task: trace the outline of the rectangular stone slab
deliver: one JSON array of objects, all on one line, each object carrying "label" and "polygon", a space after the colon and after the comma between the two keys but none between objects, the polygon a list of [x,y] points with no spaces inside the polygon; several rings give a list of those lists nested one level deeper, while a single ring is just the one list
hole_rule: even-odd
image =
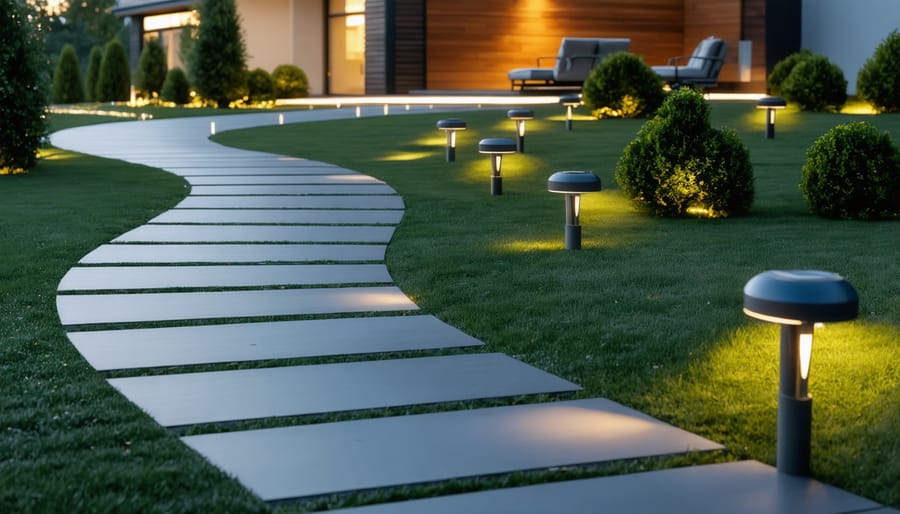
[{"label": "rectangular stone slab", "polygon": [[232,175],[240,175],[271,174],[288,175],[319,174],[325,173],[332,174],[355,174],[359,172],[338,166],[324,163],[279,165],[269,166],[252,163],[230,167],[226,166],[214,167],[201,167],[196,164],[170,164],[164,167],[181,176]]},{"label": "rectangular stone slab", "polygon": [[275,225],[143,225],[114,239],[113,242],[131,243],[140,242],[180,242],[197,243],[228,242],[302,242],[371,243],[388,243],[394,232],[393,226],[297,226]]},{"label": "rectangular stone slab", "polygon": [[221,266],[160,266],[76,267],[69,270],[58,285],[58,291],[70,291],[187,288],[240,287],[287,285],[310,285],[388,283],[393,282],[384,264],[343,264],[327,265],[311,264],[307,265],[243,265]]},{"label": "rectangular stone slab", "polygon": [[869,514],[876,503],[812,479],[778,473],[775,468],[755,461],[742,461],[671,469],[616,476],[552,483],[431,498],[332,511],[349,514],[542,514],[550,513],[573,514],[618,513],[641,514],[676,513],[705,514],[838,514],[864,511]]},{"label": "rectangular stone slab", "polygon": [[402,197],[395,195],[367,195],[363,196],[341,195],[323,196],[190,196],[186,198],[175,207],[180,208],[266,208],[275,209],[282,208],[287,209],[297,208],[368,209],[404,209]]},{"label": "rectangular stone slab", "polygon": [[588,399],[571,401],[404,416],[183,437],[184,442],[266,501],[313,496],[450,479],[696,451],[719,450],[722,446],[605,399]]},{"label": "rectangular stone slab", "polygon": [[267,316],[329,314],[360,312],[376,312],[414,310],[419,308],[396,287],[350,287],[346,288],[285,289],[249,291],[111,294],[71,295],[57,295],[57,309],[62,325],[141,322]]},{"label": "rectangular stone slab", "polygon": [[256,223],[287,224],[397,224],[402,220],[403,210],[341,209],[173,209],[163,213],[148,222],[158,224],[209,223],[229,223],[252,224]]},{"label": "rectangular stone slab", "polygon": [[95,369],[102,370],[189,365],[210,363],[409,351],[457,347],[481,346],[482,342],[432,316],[414,315],[327,319],[134,329],[68,332],[68,336],[76,348]]},{"label": "rectangular stone slab", "polygon": [[132,377],[108,380],[113,386],[162,425],[168,427],[265,418],[316,414],[544,393],[549,394],[576,391],[582,389],[572,383],[499,353],[366,361],[346,363]]},{"label": "rectangular stone slab", "polygon": [[213,186],[192,186],[190,195],[330,195],[377,195],[396,194],[395,190],[386,184],[374,184],[370,185],[235,185]]},{"label": "rectangular stone slab", "polygon": [[192,176],[186,177],[187,182],[193,186],[210,185],[261,185],[284,184],[333,184],[354,185],[385,184],[373,177],[356,173],[358,174],[347,174],[289,175],[217,176]]},{"label": "rectangular stone slab", "polygon": [[108,244],[98,247],[80,260],[80,264],[135,263],[239,263],[341,261],[383,261],[385,257],[386,245],[344,244]]}]

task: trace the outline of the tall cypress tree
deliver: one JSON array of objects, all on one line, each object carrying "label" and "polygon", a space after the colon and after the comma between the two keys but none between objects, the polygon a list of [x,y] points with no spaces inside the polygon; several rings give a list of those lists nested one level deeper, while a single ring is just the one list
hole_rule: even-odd
[{"label": "tall cypress tree", "polygon": [[152,96],[152,93],[159,93],[161,89],[166,76],[167,66],[165,50],[157,39],[151,39],[145,43],[140,56],[135,83],[136,87],[146,96]]},{"label": "tall cypress tree", "polygon": [[129,67],[126,52],[122,43],[117,39],[113,39],[106,45],[101,63],[97,87],[97,101],[103,102],[112,101],[129,101],[131,80]]},{"label": "tall cypress tree", "polygon": [[191,75],[195,82],[195,86],[201,96],[215,103],[220,108],[228,107],[229,102],[240,98],[246,94],[246,49],[234,0],[202,0],[198,6],[200,21],[197,40],[191,56]]},{"label": "tall cypress tree", "polygon": [[66,104],[81,102],[84,98],[84,93],[81,76],[80,65],[74,46],[70,44],[66,44],[61,51],[55,70],[53,78],[52,93],[53,102]]},{"label": "tall cypress tree", "polygon": [[100,47],[96,45],[91,48],[91,50],[86,71],[85,84],[85,99],[88,101],[97,101],[97,86],[102,58],[102,51]]}]

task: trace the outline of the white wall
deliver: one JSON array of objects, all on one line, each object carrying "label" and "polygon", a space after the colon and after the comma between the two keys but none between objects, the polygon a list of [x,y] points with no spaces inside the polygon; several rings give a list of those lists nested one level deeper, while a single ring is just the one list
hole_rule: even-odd
[{"label": "white wall", "polygon": [[855,94],[857,74],[867,59],[871,57],[875,49],[893,29],[900,30],[900,0],[802,0],[802,47],[807,48],[815,53],[825,55],[842,69],[848,82],[848,94]]}]

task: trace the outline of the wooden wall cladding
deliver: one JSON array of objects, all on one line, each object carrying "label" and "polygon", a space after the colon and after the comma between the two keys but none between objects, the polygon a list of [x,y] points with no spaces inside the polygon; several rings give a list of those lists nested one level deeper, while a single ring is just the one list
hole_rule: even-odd
[{"label": "wooden wall cladding", "polygon": [[[514,68],[535,66],[535,59],[540,56],[555,56],[563,37],[594,37],[631,38],[631,51],[642,56],[649,65],[665,64],[668,58],[685,53],[685,0],[427,0],[426,21],[427,30],[426,51],[427,65],[426,84],[428,89],[509,89],[507,70]],[[740,0],[721,1],[738,5],[735,34],[740,35]],[[552,62],[541,63],[551,67]]]}]

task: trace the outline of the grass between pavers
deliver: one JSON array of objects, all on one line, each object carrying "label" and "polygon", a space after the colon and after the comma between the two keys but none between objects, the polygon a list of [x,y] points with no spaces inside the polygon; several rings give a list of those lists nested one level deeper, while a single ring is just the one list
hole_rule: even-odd
[{"label": "grass between pavers", "polygon": [[[512,136],[512,124],[502,111],[384,117],[254,129],[218,134],[214,139],[225,144],[336,163],[381,178],[398,190],[407,204],[406,215],[388,250],[388,267],[399,286],[425,310],[487,343],[486,351],[502,351],[584,386],[583,396],[605,396],[727,445],[735,456],[774,463],[778,328],[748,319],[741,311],[742,287],[750,277],[767,269],[813,268],[838,272],[852,282],[862,297],[858,321],[829,325],[816,333],[810,387],[814,398],[812,467],[815,477],[884,503],[900,507],[900,374],[897,367],[900,347],[900,224],[825,220],[811,215],[797,186],[806,148],[819,136],[836,124],[865,118],[900,141],[900,117],[779,112],[776,140],[762,138],[763,115],[749,103],[714,103],[712,124],[737,129],[751,153],[756,179],[756,200],[750,217],[735,219],[656,219],[636,211],[617,189],[613,176],[616,160],[643,120],[576,121],[573,132],[565,132],[559,107],[536,108],[537,120],[529,122],[525,153],[504,158],[504,196],[489,196],[489,160],[475,151],[479,138]],[[563,201],[546,190],[546,179],[553,171],[584,168],[600,175],[605,191],[582,197],[583,251],[563,252]],[[444,135],[434,128],[438,118],[463,117],[470,129],[460,134],[456,163],[444,163]]]}]

